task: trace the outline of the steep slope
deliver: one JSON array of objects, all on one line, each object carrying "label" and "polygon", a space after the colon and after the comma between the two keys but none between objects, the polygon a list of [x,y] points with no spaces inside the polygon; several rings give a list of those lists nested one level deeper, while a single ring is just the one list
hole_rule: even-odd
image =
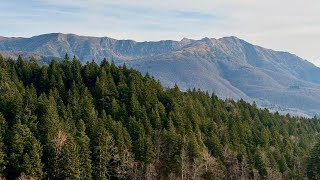
[{"label": "steep slope", "polygon": [[76,59],[59,63],[50,61],[48,66],[40,66],[35,63],[27,63],[21,58],[15,62],[0,58],[0,179],[137,179],[195,179],[199,180],[218,179],[306,179],[307,175],[311,179],[319,174],[318,167],[319,153],[310,149],[317,141],[320,130],[320,120],[316,118],[292,117],[269,112],[245,101],[221,100],[216,96],[195,90],[183,92],[176,86],[170,89],[164,87],[156,80],[124,65],[118,67],[105,61],[100,66],[93,62],[83,65]]},{"label": "steep slope", "polygon": [[304,113],[311,115],[320,112],[320,78],[320,69],[309,62],[287,52],[279,52],[253,45],[235,37],[227,37],[219,39],[204,38],[200,40],[196,40],[184,39],[180,41],[138,42],[130,40],[117,40],[106,37],[99,38],[95,37],[79,36],[72,34],[64,34],[54,33],[27,38],[0,38],[0,50],[5,51],[19,51],[33,53],[46,56],[63,57],[67,53],[72,56],[75,55],[84,63],[94,58],[98,63],[105,57],[119,63],[125,62],[128,66],[133,67],[144,73],[148,72],[153,75],[158,79],[166,86],[172,86],[177,83],[182,89],[197,88],[214,92],[222,98],[233,98],[238,99],[242,98],[248,101],[256,101],[259,105],[270,108],[274,110]]},{"label": "steep slope", "polygon": [[183,46],[192,42],[192,40],[186,40],[178,42],[169,40],[157,42],[143,42],[139,43],[131,40],[116,40],[111,38],[105,37],[100,38],[96,37],[80,36],[71,34],[51,33],[53,34],[48,34],[36,36],[29,38],[0,38],[0,50],[5,51],[14,51],[31,52],[43,55],[58,57],[63,57],[67,53],[72,56],[75,55],[84,62],[94,59],[100,61],[106,57],[110,58],[112,57],[117,60],[131,60],[147,56],[151,56],[169,52],[182,48]]},{"label": "steep slope", "polygon": [[269,108],[281,111],[296,111],[295,108],[313,114],[318,111],[319,102],[318,100],[320,91],[319,86],[319,80],[315,78],[320,75],[317,67],[306,61],[291,54],[283,52],[278,52],[255,46],[234,37],[218,39],[210,39],[206,38],[194,43],[180,51],[169,54],[155,56],[151,62],[148,58],[133,62],[129,62],[129,64],[143,72],[151,72],[164,83],[170,85],[175,82],[180,86],[185,88],[198,87],[208,90],[212,90],[221,97],[244,98],[248,97],[262,105]]}]

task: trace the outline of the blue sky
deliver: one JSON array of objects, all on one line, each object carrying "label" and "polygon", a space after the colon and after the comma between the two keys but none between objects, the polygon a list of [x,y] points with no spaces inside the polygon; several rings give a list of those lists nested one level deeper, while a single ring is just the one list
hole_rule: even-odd
[{"label": "blue sky", "polygon": [[132,39],[137,41],[170,39],[179,40],[185,37],[195,39],[206,37],[219,38],[225,36],[237,36],[258,45],[277,50],[289,51],[320,65],[320,52],[318,43],[320,39],[320,2],[316,0],[213,0],[119,0],[113,1],[109,0],[3,0],[0,4],[0,36],[16,36],[29,37],[35,35],[53,32],[72,33],[81,35],[98,36],[106,36],[118,39]]}]

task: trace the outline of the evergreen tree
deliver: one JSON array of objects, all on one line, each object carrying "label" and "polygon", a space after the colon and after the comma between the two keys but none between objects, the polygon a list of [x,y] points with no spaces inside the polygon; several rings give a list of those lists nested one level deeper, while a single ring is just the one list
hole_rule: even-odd
[{"label": "evergreen tree", "polygon": [[83,83],[81,73],[81,65],[79,60],[74,56],[71,63],[72,63],[71,68],[72,68],[73,80],[75,83],[79,85]]},{"label": "evergreen tree", "polygon": [[193,162],[197,162],[201,161],[202,155],[201,147],[200,146],[197,141],[196,137],[192,134],[189,140],[188,145],[188,151],[189,157],[192,163]]},{"label": "evergreen tree", "polygon": [[179,174],[181,171],[181,159],[180,157],[182,149],[183,143],[181,136],[175,132],[176,131],[172,128],[171,127],[168,131],[164,131],[162,136],[164,145],[164,151],[165,153],[163,155],[165,165],[164,169],[164,173],[167,175],[169,175],[171,173],[175,173]]},{"label": "evergreen tree", "polygon": [[320,142],[319,142],[313,147],[311,155],[308,161],[307,168],[307,175],[309,179],[313,180],[320,179]]},{"label": "evergreen tree", "polygon": [[6,134],[7,128],[7,124],[1,112],[0,115],[0,179],[5,177],[6,163],[7,165],[6,156],[7,156],[6,154],[4,141],[4,137]]},{"label": "evergreen tree", "polygon": [[113,156],[117,153],[117,149],[115,145],[114,140],[110,134],[105,128],[103,124],[100,119],[98,126],[96,130],[96,134],[93,144],[94,142],[93,159],[94,159],[93,174],[94,179],[99,179],[103,180],[110,179],[110,176],[108,168],[109,163]]},{"label": "evergreen tree", "polygon": [[8,71],[6,69],[0,68],[0,111],[7,120],[7,121],[11,126],[16,118],[16,116],[20,113],[22,106],[22,97],[18,86],[11,78]]},{"label": "evergreen tree", "polygon": [[43,165],[41,161],[42,153],[42,148],[40,144],[33,135],[32,133],[26,125],[22,125],[19,121],[13,127],[12,132],[12,136],[10,139],[11,144],[10,147],[10,153],[8,159],[9,160],[8,165],[8,174],[10,178],[17,177],[21,175],[21,174],[25,174],[27,177],[32,178],[41,179],[43,176]]},{"label": "evergreen tree", "polygon": [[277,113],[271,113],[266,109],[257,108],[256,103],[250,104],[243,100],[235,101],[231,99],[221,100],[216,95],[194,89],[182,93],[177,85],[173,88],[163,88],[160,83],[148,74],[144,76],[136,70],[128,69],[125,65],[117,67],[113,61],[110,65],[105,58],[99,66],[93,60],[84,65],[75,57],[70,61],[67,54],[62,62],[55,61],[43,62],[40,67],[34,58],[27,62],[21,57],[16,60],[4,60],[0,55],[0,178],[13,179],[42,179],[167,179],[306,179],[318,179],[319,143],[313,147],[310,158],[306,158],[320,131],[320,121],[316,118],[293,117],[289,115],[284,116]]},{"label": "evergreen tree", "polygon": [[144,164],[148,164],[152,162],[153,160],[153,145],[150,137],[146,137],[145,135],[140,135],[136,142],[134,143],[135,155],[135,159],[140,162]]},{"label": "evergreen tree", "polygon": [[56,134],[52,140],[52,145],[54,149],[54,156],[53,160],[52,165],[49,176],[50,177],[54,179],[80,179],[80,166],[78,150],[77,145],[71,136],[67,134],[63,131],[59,130]]},{"label": "evergreen tree", "polygon": [[92,179],[92,171],[91,158],[90,141],[89,137],[86,135],[85,130],[85,126],[84,122],[81,119],[78,123],[77,130],[77,144],[79,156],[80,166],[80,175],[81,179],[87,180]]}]

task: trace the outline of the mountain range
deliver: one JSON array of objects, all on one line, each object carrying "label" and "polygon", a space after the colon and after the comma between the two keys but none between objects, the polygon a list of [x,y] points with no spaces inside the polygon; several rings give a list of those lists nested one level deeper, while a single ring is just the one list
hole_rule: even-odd
[{"label": "mountain range", "polygon": [[167,40],[154,42],[138,42],[131,40],[118,40],[106,37],[92,37],[70,34],[52,33],[26,38],[18,38],[0,37],[0,53],[7,57],[15,58],[19,53],[29,57],[35,56],[39,59],[45,59],[54,57],[63,58],[67,52],[71,56],[76,56],[83,64],[93,59],[99,63],[104,58],[114,61],[118,64],[126,63],[127,66],[135,68],[143,73],[147,72],[161,81],[163,85],[172,87],[175,83],[183,90],[190,88],[198,88],[209,92],[213,92],[222,98],[244,99],[250,102],[254,101],[260,106],[285,113],[289,112],[298,115],[312,116],[320,113],[320,68],[305,60],[293,54],[273,50],[254,45],[236,37],[226,37],[218,39],[210,38],[205,38],[198,40],[184,38],[180,41]]}]

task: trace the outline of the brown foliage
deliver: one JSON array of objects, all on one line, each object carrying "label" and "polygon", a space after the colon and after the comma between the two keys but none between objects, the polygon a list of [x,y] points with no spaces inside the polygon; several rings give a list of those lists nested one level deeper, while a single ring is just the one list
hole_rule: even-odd
[{"label": "brown foliage", "polygon": [[[16,179],[19,180],[37,180],[37,178],[29,177],[24,174],[24,173],[20,173],[22,174]],[[0,177],[0,180],[5,180],[5,178],[1,179]]]},{"label": "brown foliage", "polygon": [[53,138],[52,142],[55,149],[55,152],[59,155],[61,154],[63,146],[64,146],[67,140],[67,136],[63,131],[59,130],[55,137]]}]

